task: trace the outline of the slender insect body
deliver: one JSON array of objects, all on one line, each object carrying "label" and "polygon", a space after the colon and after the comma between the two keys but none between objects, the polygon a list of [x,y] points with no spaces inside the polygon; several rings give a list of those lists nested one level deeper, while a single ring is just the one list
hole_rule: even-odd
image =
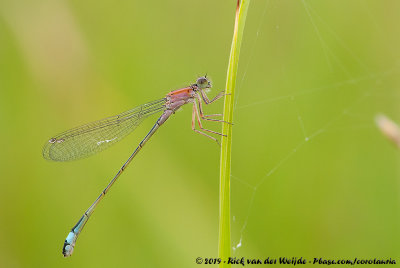
[{"label": "slender insect body", "polygon": [[[62,253],[66,257],[70,256],[73,252],[77,238],[80,233],[97,206],[128,165],[151,137],[165,121],[181,107],[186,104],[192,103],[193,107],[192,116],[192,128],[195,132],[203,135],[215,141],[219,144],[217,139],[205,133],[204,131],[223,136],[223,134],[203,128],[200,120],[206,120],[227,123],[225,121],[209,118],[222,115],[218,114],[207,115],[203,114],[202,103],[209,104],[221,98],[224,94],[222,92],[212,99],[208,99],[205,91],[211,87],[211,84],[206,77],[199,77],[196,82],[190,86],[169,92],[166,97],[140,106],[115,116],[96,121],[61,133],[48,140],[43,149],[43,158],[54,161],[68,161],[88,156],[101,151],[115,143],[131,132],[147,117],[158,112],[163,112],[151,129],[142,140],[128,159],[122,166],[114,177],[90,207],[86,211],[75,226],[72,229],[65,240]],[[196,120],[200,130],[195,128]]]}]

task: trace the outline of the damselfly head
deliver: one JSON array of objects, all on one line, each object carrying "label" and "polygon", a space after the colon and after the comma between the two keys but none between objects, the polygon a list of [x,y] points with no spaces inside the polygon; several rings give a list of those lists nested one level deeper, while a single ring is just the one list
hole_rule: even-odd
[{"label": "damselfly head", "polygon": [[197,87],[199,87],[201,89],[211,88],[211,83],[207,78],[206,76],[202,77],[201,77],[197,79],[196,83]]}]

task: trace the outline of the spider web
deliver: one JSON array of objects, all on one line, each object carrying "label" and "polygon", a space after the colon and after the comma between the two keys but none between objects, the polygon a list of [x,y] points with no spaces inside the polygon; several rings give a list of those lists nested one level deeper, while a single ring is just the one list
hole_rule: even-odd
[{"label": "spider web", "polygon": [[[399,123],[399,54],[394,52],[395,44],[388,45],[384,35],[398,33],[400,25],[392,25],[392,29],[383,30],[385,23],[374,8],[379,5],[377,1],[361,2],[352,1],[351,5],[369,26],[349,25],[349,32],[333,22],[332,16],[341,10],[340,4],[331,3],[333,15],[318,2],[305,0],[293,2],[271,0],[267,1],[252,2],[245,31],[245,41],[242,50],[235,107],[235,128],[233,136],[232,191],[232,244],[234,256],[244,256],[248,252],[262,254],[280,247],[282,254],[288,248],[293,249],[292,254],[302,252],[300,243],[285,248],[278,244],[279,239],[287,239],[293,243],[307,238],[300,234],[291,240],[289,234],[299,233],[307,225],[319,227],[328,233],[327,223],[310,214],[320,212],[320,216],[326,216],[324,209],[344,209],[346,205],[337,204],[335,200],[349,201],[367,196],[356,191],[352,197],[340,187],[344,184],[354,190],[368,172],[374,173],[376,168],[391,169],[386,178],[398,176],[398,171],[386,157],[377,155],[373,167],[363,155],[370,150],[380,151],[383,144],[385,150],[392,150],[375,128],[373,117],[380,112],[388,113]],[[372,27],[371,32],[382,39],[365,45],[386,44],[388,51],[368,47],[375,54],[369,55],[355,42],[351,42],[350,32],[357,34],[360,27]],[[317,68],[305,61],[298,63],[283,53],[301,54],[303,49],[306,53],[313,52],[319,55],[319,62],[312,55],[310,60],[320,63]],[[310,47],[304,42],[294,45],[286,43],[280,47],[280,41],[290,39],[286,34],[301,29],[308,34],[304,38]],[[294,18],[291,24],[286,22],[287,18],[278,17],[284,8],[292,8],[288,15],[295,15],[301,25],[295,30],[289,28],[297,26]],[[286,234],[273,234],[285,229],[278,226],[283,225],[293,229],[290,220],[298,220],[297,230],[291,230]],[[321,210],[303,207],[321,201]],[[354,209],[350,203],[350,209],[338,214],[344,217]],[[350,163],[342,162],[340,158],[357,162],[354,169]],[[342,153],[334,157],[325,156],[323,152]],[[335,189],[338,196],[331,196],[328,187]],[[364,172],[354,173],[359,166],[365,166]],[[360,43],[370,39],[360,34]],[[379,146],[371,142],[381,138],[382,142]],[[368,193],[372,192],[377,182],[373,181]],[[306,61],[307,56],[295,56]],[[315,247],[319,243],[315,241],[310,244]],[[366,205],[361,211],[371,209]],[[264,73],[265,77],[260,77],[260,70]],[[311,236],[318,241],[317,234]],[[344,239],[338,239],[339,243],[344,243]],[[277,35],[281,40],[273,40]],[[303,69],[296,69],[292,64]],[[241,137],[252,137],[245,140]]]}]

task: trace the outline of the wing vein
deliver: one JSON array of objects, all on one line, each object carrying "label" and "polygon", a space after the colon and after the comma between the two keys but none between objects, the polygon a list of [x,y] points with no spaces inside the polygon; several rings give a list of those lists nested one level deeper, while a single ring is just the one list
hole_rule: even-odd
[{"label": "wing vein", "polygon": [[76,127],[58,134],[51,138],[43,147],[43,158],[55,161],[68,161],[86,157],[104,150],[130,134],[143,120],[153,114],[163,111],[165,108],[165,97],[136,107],[132,109],[113,116],[89,123]]}]

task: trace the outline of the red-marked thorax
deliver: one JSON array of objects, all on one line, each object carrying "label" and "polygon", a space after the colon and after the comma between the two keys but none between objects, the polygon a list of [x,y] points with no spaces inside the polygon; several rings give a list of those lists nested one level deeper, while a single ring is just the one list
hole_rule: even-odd
[{"label": "red-marked thorax", "polygon": [[175,90],[168,93],[166,97],[167,101],[166,104],[167,109],[174,111],[178,110],[182,105],[193,102],[194,99],[196,94],[192,87],[187,87],[181,89]]},{"label": "red-marked thorax", "polygon": [[182,99],[189,98],[193,96],[193,89],[191,87],[188,87],[184,88],[172,91],[167,94],[167,96],[169,96],[174,99]]}]

